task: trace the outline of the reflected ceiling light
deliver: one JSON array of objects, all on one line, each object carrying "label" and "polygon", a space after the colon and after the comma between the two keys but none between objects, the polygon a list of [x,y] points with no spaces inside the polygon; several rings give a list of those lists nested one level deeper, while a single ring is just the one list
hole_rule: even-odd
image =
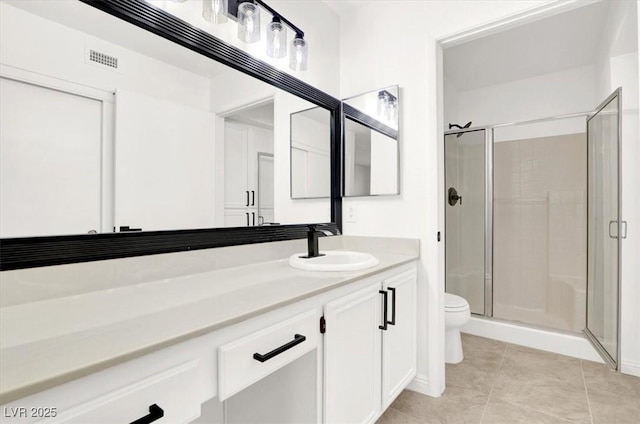
[{"label": "reflected ceiling light", "polygon": [[395,122],[397,118],[397,107],[398,109],[397,97],[385,90],[378,91],[377,106],[377,114],[380,119],[392,122]]},{"label": "reflected ceiling light", "polygon": [[203,0],[203,10],[202,15],[204,20],[208,22],[216,24],[228,22],[227,21],[228,0]]}]

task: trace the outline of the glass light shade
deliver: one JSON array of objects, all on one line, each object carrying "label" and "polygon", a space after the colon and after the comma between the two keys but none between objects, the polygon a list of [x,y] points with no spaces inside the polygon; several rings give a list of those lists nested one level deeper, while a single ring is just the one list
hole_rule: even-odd
[{"label": "glass light shade", "polygon": [[289,65],[292,70],[299,71],[305,71],[307,68],[307,61],[308,43],[302,38],[296,37],[291,41],[290,61]]},{"label": "glass light shade", "polygon": [[202,15],[204,20],[216,24],[228,22],[227,21],[228,0],[203,0],[203,10]]},{"label": "glass light shade", "polygon": [[386,120],[389,115],[389,102],[386,94],[382,91],[378,93],[377,106],[377,115],[379,119]]},{"label": "glass light shade", "polygon": [[260,40],[260,13],[259,8],[255,4],[248,2],[242,2],[238,7],[237,21],[238,25],[238,38],[247,43],[253,43]]},{"label": "glass light shade", "polygon": [[287,47],[287,38],[286,29],[280,21],[273,20],[267,27],[267,50],[266,52],[269,57],[276,58],[281,58],[286,55]]},{"label": "glass light shade", "polygon": [[390,123],[395,124],[397,121],[397,115],[398,105],[397,100],[391,100],[388,102],[387,119]]}]

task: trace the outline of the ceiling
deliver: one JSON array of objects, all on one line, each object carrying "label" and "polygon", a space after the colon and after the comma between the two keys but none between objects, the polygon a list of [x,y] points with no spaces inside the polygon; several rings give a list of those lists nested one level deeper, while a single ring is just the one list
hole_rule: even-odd
[{"label": "ceiling", "polygon": [[444,50],[444,73],[458,90],[463,91],[532,77],[545,74],[593,64],[597,53],[599,39],[604,27],[610,6],[609,2],[604,1],[573,9],[569,11],[448,48]]},{"label": "ceiling", "polygon": [[231,69],[224,65],[160,37],[154,34],[78,1],[25,0],[2,0],[6,3],[47,19],[102,39],[128,49],[156,59],[199,75],[212,78]]}]

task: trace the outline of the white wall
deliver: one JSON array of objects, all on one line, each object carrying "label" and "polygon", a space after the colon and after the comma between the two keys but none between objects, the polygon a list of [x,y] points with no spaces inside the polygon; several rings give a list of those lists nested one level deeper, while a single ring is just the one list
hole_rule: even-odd
[{"label": "white wall", "polygon": [[408,237],[420,238],[421,244],[421,257],[418,279],[418,377],[411,387],[424,393],[438,397],[444,390],[444,313],[443,244],[436,241],[436,233],[443,230],[442,150],[440,145],[443,129],[440,124],[442,110],[438,82],[440,52],[435,39],[549,2],[542,1],[503,2],[499,1],[465,2],[437,1],[420,2],[404,1],[378,1],[362,3],[351,2],[352,9],[341,18],[341,56],[340,93],[343,98],[399,83],[401,116],[400,129],[401,194],[397,196],[368,198],[344,199],[345,210],[353,204],[358,210],[357,223],[345,223],[344,234]]},{"label": "white wall", "polygon": [[[594,84],[595,72],[594,66],[585,66],[534,77],[470,90],[454,92],[446,91],[445,104],[450,104],[445,117],[445,123],[456,123],[463,125],[469,121],[473,121],[472,127],[523,121],[592,110],[599,102],[596,97]],[[453,106],[454,101],[458,107]]]},{"label": "white wall", "polygon": [[640,168],[638,164],[640,157],[640,127],[638,115],[639,102],[638,71],[638,47],[640,35],[637,24],[640,14],[637,2],[612,2],[611,8],[598,50],[598,62],[596,66],[596,95],[601,101],[618,87],[622,85],[622,219],[628,221],[628,236],[622,243],[621,318],[621,365],[622,371],[640,376],[640,298],[640,262],[636,260],[640,257],[640,200],[638,196],[640,189]]}]

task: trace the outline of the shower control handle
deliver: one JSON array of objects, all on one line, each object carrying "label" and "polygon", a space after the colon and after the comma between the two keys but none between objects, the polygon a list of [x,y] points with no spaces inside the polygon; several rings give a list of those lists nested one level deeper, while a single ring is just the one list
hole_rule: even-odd
[{"label": "shower control handle", "polygon": [[462,205],[462,196],[457,194],[459,193],[457,191],[454,187],[450,187],[448,190],[448,201],[449,205],[454,206],[458,201],[459,200],[460,201],[460,205]]}]

